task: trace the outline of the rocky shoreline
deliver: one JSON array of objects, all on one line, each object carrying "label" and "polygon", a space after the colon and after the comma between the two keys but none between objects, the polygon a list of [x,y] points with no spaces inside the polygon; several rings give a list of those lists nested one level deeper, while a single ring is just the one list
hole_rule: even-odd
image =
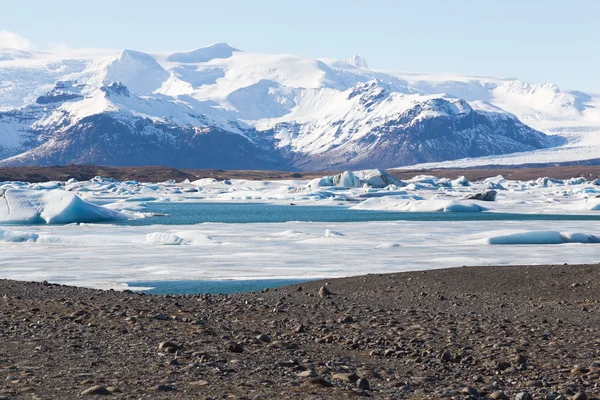
[{"label": "rocky shoreline", "polygon": [[104,291],[48,284],[0,280],[0,399],[60,399],[104,397],[130,399],[178,399],[199,398],[226,399],[333,399],[361,397],[400,399],[592,399],[600,397],[600,265],[471,267],[314,281],[277,289],[233,295],[153,296],[127,292]]}]

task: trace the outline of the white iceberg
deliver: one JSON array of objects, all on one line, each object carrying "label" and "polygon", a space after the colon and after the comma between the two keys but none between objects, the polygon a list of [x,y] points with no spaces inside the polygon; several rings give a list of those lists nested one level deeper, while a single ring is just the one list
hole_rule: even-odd
[{"label": "white iceberg", "polygon": [[21,224],[64,224],[82,222],[88,223],[118,220],[127,218],[124,214],[96,205],[86,202],[75,194],[61,190],[39,191],[16,189],[0,190],[0,223]]},{"label": "white iceberg", "polygon": [[487,210],[487,209],[471,201],[463,201],[447,199],[438,199],[420,200],[407,196],[388,196],[390,197],[370,198],[355,206],[351,209],[362,210],[380,210],[410,212],[479,212]]},{"label": "white iceberg", "polygon": [[155,232],[146,235],[146,243],[153,245],[181,245],[185,244],[185,240],[182,238],[176,235],[168,233]]},{"label": "white iceberg", "polygon": [[521,232],[498,234],[490,236],[485,239],[486,243],[494,245],[537,245],[552,244],[575,243],[600,243],[600,236],[582,233],[567,233],[555,231],[525,231]]}]

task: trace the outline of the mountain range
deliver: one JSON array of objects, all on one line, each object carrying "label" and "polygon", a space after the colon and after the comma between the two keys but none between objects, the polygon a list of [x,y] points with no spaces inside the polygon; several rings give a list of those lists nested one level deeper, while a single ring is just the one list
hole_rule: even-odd
[{"label": "mountain range", "polygon": [[222,43],[186,52],[150,54],[131,50],[63,50],[55,53],[0,48],[0,166],[91,164],[118,166],[161,165],[182,168],[329,170],[352,168],[389,168],[426,163],[457,162],[464,164],[574,161],[600,157],[600,96],[563,90],[552,84],[531,84],[515,79],[498,79],[458,75],[388,72],[371,70],[364,58],[355,55],[343,61],[295,56],[248,53]]}]

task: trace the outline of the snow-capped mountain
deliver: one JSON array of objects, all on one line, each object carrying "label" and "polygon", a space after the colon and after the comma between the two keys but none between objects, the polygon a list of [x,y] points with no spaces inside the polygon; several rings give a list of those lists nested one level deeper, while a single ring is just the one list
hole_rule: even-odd
[{"label": "snow-capped mountain", "polygon": [[187,52],[149,54],[136,51],[72,50],[53,53],[0,48],[0,165],[104,164],[109,165],[163,165],[192,168],[297,168],[301,169],[386,168],[413,164],[509,154],[554,154],[560,157],[581,157],[580,148],[593,149],[600,113],[594,106],[599,98],[579,92],[563,91],[553,85],[532,85],[517,80],[423,74],[389,73],[370,70],[366,61],[358,55],[343,61],[292,56],[246,53],[222,43]]}]

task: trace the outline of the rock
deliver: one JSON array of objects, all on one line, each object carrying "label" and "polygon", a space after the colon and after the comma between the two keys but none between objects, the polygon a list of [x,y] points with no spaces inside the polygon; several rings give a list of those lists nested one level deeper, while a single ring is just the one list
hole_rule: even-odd
[{"label": "rock", "polygon": [[368,390],[370,389],[370,385],[369,381],[365,378],[362,378],[357,381],[357,387],[362,390]]},{"label": "rock", "polygon": [[302,324],[301,324],[297,326],[294,330],[295,333],[305,333],[306,331],[305,326]]},{"label": "rock", "polygon": [[169,320],[169,316],[166,314],[158,314],[153,317],[157,320],[164,321]]},{"label": "rock", "polygon": [[451,352],[449,351],[444,351],[440,354],[439,358],[444,362],[450,362],[454,360],[454,358]]},{"label": "rock", "polygon": [[462,395],[463,394],[469,396],[473,398],[479,398],[479,392],[475,389],[472,387],[466,387],[461,390]]},{"label": "rock", "polygon": [[309,378],[316,377],[316,373],[310,370],[305,370],[307,371],[303,371],[296,374],[296,376],[303,378]]},{"label": "rock", "polygon": [[519,366],[527,363],[527,360],[525,356],[521,354],[517,354],[514,358],[514,364],[517,366]]},{"label": "rock", "polygon": [[495,362],[494,363],[495,369],[498,371],[504,371],[510,368],[511,366],[511,364],[505,361],[497,361]]},{"label": "rock", "polygon": [[486,191],[478,193],[473,194],[466,196],[466,199],[472,200],[487,201],[495,201],[496,199],[497,191],[495,190],[486,190]]},{"label": "rock", "polygon": [[359,377],[354,373],[336,373],[332,375],[332,379],[337,380],[339,380],[347,382],[351,382],[353,383],[358,381]]},{"label": "rock", "polygon": [[331,383],[320,377],[315,377],[308,380],[308,384],[313,386],[328,387],[332,387],[333,385]]},{"label": "rock", "polygon": [[226,349],[228,352],[235,353],[242,353],[244,349],[243,350],[243,346],[239,343],[235,342],[228,342],[226,345]]},{"label": "rock", "polygon": [[205,386],[209,385],[209,382],[205,380],[198,380],[200,381],[190,382],[189,385],[194,386]]},{"label": "rock", "polygon": [[576,365],[571,369],[571,373],[574,374],[584,374],[588,372],[590,370],[580,365]]},{"label": "rock", "polygon": [[515,396],[515,400],[533,400],[533,398],[529,392],[520,392]]},{"label": "rock", "polygon": [[331,293],[327,287],[326,286],[322,286],[319,290],[318,295],[323,298],[331,295]]},{"label": "rock", "polygon": [[175,391],[177,390],[174,386],[168,385],[158,385],[152,388],[152,389],[156,391],[167,392]]},{"label": "rock", "polygon": [[509,400],[509,396],[507,395],[503,392],[499,391],[496,391],[489,395],[490,398],[494,400]]},{"label": "rock", "polygon": [[91,387],[81,392],[81,395],[112,395],[112,392],[110,391],[105,387],[98,385]]},{"label": "rock", "polygon": [[159,349],[168,353],[174,353],[178,350],[182,348],[183,347],[171,341],[165,341],[160,343],[158,347]]},{"label": "rock", "polygon": [[269,343],[271,341],[271,337],[270,336],[265,334],[262,334],[258,336],[257,335],[256,339],[264,343]]},{"label": "rock", "polygon": [[573,400],[587,400],[588,397],[587,396],[585,392],[578,392],[570,399]]},{"label": "rock", "polygon": [[277,365],[281,367],[288,368],[294,367],[297,363],[293,361],[281,361],[277,362]]}]

